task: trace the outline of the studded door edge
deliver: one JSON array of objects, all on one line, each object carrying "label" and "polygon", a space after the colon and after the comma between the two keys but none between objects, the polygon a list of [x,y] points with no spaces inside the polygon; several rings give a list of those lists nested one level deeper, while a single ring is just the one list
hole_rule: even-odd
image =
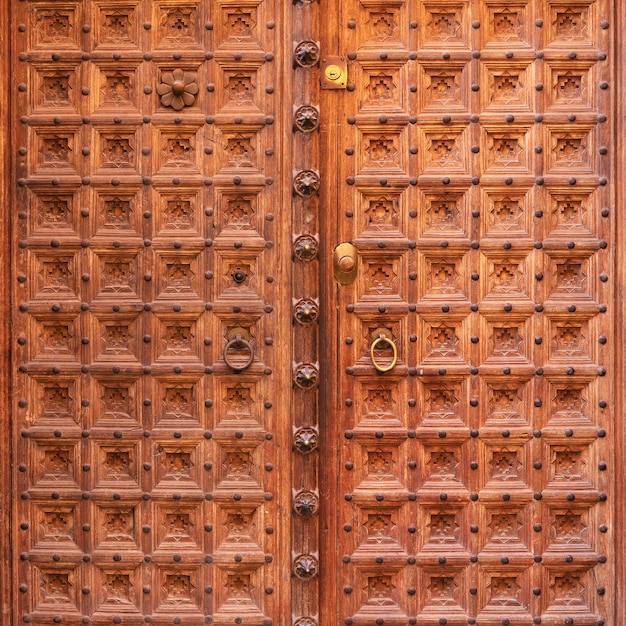
[{"label": "studded door edge", "polygon": [[12,295],[14,307],[13,479],[16,486],[13,520],[14,623],[284,624],[290,617],[290,586],[283,573],[291,569],[289,512],[292,429],[287,419],[292,375],[289,359],[291,302],[280,280],[285,271],[284,251],[290,247],[290,179],[279,165],[286,117],[283,96],[284,3],[259,0],[237,2],[89,0],[35,1],[12,3],[15,159]]},{"label": "studded door edge", "polygon": [[340,144],[336,242],[351,241],[358,250],[358,276],[352,285],[339,287],[337,347],[341,378],[335,444],[340,451],[335,467],[342,502],[331,535],[338,537],[333,557],[344,624],[610,624],[613,620],[616,563],[613,514],[620,501],[611,476],[613,453],[619,442],[612,402],[619,381],[611,378],[620,344],[612,325],[615,318],[613,250],[616,245],[610,183],[613,142],[608,121],[611,116],[610,32],[615,26],[610,3],[601,1],[453,2],[397,0],[341,3],[340,48],[347,50],[350,80],[336,131]]}]

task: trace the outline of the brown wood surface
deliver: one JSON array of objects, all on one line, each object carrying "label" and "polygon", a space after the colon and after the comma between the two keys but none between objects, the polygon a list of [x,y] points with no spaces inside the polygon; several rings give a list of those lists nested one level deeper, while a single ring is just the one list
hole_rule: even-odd
[{"label": "brown wood surface", "polygon": [[[624,77],[626,10],[623,0],[216,0],[12,0],[1,7],[3,73],[0,181],[2,260],[2,446],[2,623],[371,625],[441,624],[618,626],[626,621],[623,521],[624,375],[623,237]],[[334,279],[333,250],[341,241],[353,243],[357,262],[355,281],[344,285]],[[348,63],[347,89],[319,88],[324,66],[334,56]],[[375,372],[369,348],[379,338],[373,357],[383,367],[391,364],[394,342],[399,360],[389,372]]]}]

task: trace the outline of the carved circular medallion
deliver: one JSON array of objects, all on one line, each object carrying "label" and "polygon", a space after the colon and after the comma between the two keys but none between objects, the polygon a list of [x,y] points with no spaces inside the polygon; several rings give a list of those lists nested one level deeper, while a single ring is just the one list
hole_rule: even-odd
[{"label": "carved circular medallion", "polygon": [[318,174],[311,170],[302,170],[294,177],[293,184],[293,188],[296,194],[302,197],[306,197],[314,195],[318,193],[320,185],[320,179]]},{"label": "carved circular medallion", "polygon": [[305,490],[297,493],[294,498],[294,509],[297,514],[303,517],[309,517],[313,515],[317,512],[319,504],[318,496],[314,492]]},{"label": "carved circular medallion", "polygon": [[317,620],[311,617],[303,617],[295,621],[293,626],[317,626],[318,624]]},{"label": "carved circular medallion", "polygon": [[170,107],[177,111],[181,110],[186,106],[191,106],[195,101],[195,97],[199,90],[196,80],[196,75],[191,72],[186,72],[181,69],[176,69],[171,72],[164,72],[161,77],[162,82],[157,87],[157,92],[161,97],[161,104],[166,107]]},{"label": "carved circular medallion", "polygon": [[294,253],[297,258],[303,261],[310,261],[317,257],[318,251],[318,242],[316,238],[310,235],[301,235],[294,241]]},{"label": "carved circular medallion", "polygon": [[318,572],[318,562],[317,558],[308,554],[297,556],[294,562],[294,572],[297,577],[303,580],[308,580],[315,577]]},{"label": "carved circular medallion", "polygon": [[294,60],[296,64],[302,67],[310,67],[314,65],[318,62],[320,54],[320,49],[316,42],[309,40],[299,42],[294,51]]},{"label": "carved circular medallion", "polygon": [[294,446],[300,453],[307,454],[316,449],[318,445],[318,433],[316,429],[307,427],[305,428],[301,428],[296,431],[294,435]]},{"label": "carved circular medallion", "polygon": [[318,318],[319,309],[317,304],[314,300],[308,299],[303,299],[296,303],[294,312],[294,316],[297,322],[301,324],[309,324],[315,322]]},{"label": "carved circular medallion", "polygon": [[296,368],[294,377],[294,381],[297,386],[302,389],[311,389],[317,386],[318,380],[318,368],[311,364],[299,364]]},{"label": "carved circular medallion", "polygon": [[317,129],[319,125],[319,112],[317,108],[309,105],[303,105],[296,110],[294,116],[294,123],[296,128],[302,132],[311,132]]}]

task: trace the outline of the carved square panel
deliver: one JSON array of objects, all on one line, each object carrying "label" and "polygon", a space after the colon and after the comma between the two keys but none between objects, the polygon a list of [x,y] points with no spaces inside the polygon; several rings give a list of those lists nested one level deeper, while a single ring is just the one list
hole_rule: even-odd
[{"label": "carved square panel", "polygon": [[406,573],[402,570],[398,570],[386,568],[384,572],[374,569],[358,569],[355,584],[358,590],[355,600],[359,609],[355,614],[355,620],[367,623],[375,623],[376,618],[381,619],[380,615],[390,621],[406,620],[408,610],[406,604],[406,593],[402,593],[406,587]]},{"label": "carved square panel", "polygon": [[239,127],[222,127],[215,140],[219,162],[220,170],[226,172],[239,171],[247,174],[259,172],[259,156],[263,151],[260,141],[259,129]]},{"label": "carved square panel", "polygon": [[399,2],[387,2],[384,6],[365,7],[365,11],[358,26],[357,37],[357,47],[362,48],[393,48],[406,47],[406,28],[402,28],[403,12]]},{"label": "carved square panel", "polygon": [[418,605],[421,609],[418,615],[418,619],[431,620],[436,624],[440,618],[451,620],[460,620],[467,617],[468,604],[467,575],[466,570],[448,566],[441,568],[424,567],[418,569],[417,587],[418,591]]},{"label": "carved square panel", "polygon": [[467,513],[463,508],[446,503],[446,506],[436,505],[420,506],[419,511],[419,528],[423,530],[418,537],[420,544],[418,557],[438,556],[444,552],[449,555],[455,553],[467,553],[469,538],[469,524],[467,520]]},{"label": "carved square panel", "polygon": [[131,1],[120,5],[107,0],[94,0],[95,9],[94,16],[94,47],[119,49],[128,48],[136,48],[138,44],[141,21],[137,13],[137,2]]},{"label": "carved square panel", "polygon": [[152,490],[152,496],[157,499],[175,500],[190,498],[198,500],[204,498],[203,479],[202,456],[200,446],[188,443],[177,444],[174,440],[162,443],[154,442],[152,446],[152,452],[154,459],[154,486]]},{"label": "carved square panel", "polygon": [[262,419],[262,404],[260,387],[258,382],[228,380],[221,381],[218,391],[220,399],[217,405],[218,415],[218,427],[238,429],[245,428],[258,428]]},{"label": "carved square panel", "polygon": [[513,237],[525,237],[530,238],[532,234],[531,229],[532,224],[530,207],[530,190],[525,190],[490,187],[484,186],[482,190],[482,208],[480,213],[481,221],[481,236],[488,238],[509,239]]},{"label": "carved square panel", "polygon": [[546,138],[545,143],[548,148],[547,173],[574,174],[588,174],[594,171],[595,161],[594,157],[595,151],[593,137],[594,129],[590,127],[568,125],[567,127],[545,125]]},{"label": "carved square panel", "polygon": [[433,2],[423,2],[421,21],[423,26],[419,31],[421,38],[419,47],[444,49],[455,48],[468,48],[470,37],[469,33],[470,19],[468,13],[469,8],[467,2],[452,2],[444,4],[437,4]]},{"label": "carved square panel", "polygon": [[398,397],[401,392],[397,383],[389,381],[383,385],[372,382],[364,382],[359,386],[361,400],[359,404],[362,416],[357,425],[357,429],[373,429],[397,427],[407,427],[398,405]]},{"label": "carved square panel", "polygon": [[83,552],[83,542],[77,538],[78,525],[80,518],[76,509],[76,504],[66,503],[62,505],[55,505],[51,503],[36,503],[33,510],[33,531],[31,556],[50,556],[60,550],[64,555],[73,557],[80,556]]},{"label": "carved square panel", "polygon": [[517,568],[513,569],[485,569],[481,573],[481,580],[485,581],[484,585],[479,585],[479,599],[481,608],[477,619],[488,624],[490,619],[500,621],[503,616],[510,618],[513,623],[532,623],[532,599],[530,594],[531,582],[531,568],[521,570]]},{"label": "carved square panel", "polygon": [[154,576],[155,606],[153,614],[158,617],[162,615],[172,616],[184,613],[190,620],[202,620],[204,616],[201,605],[204,584],[201,569],[196,566],[172,567],[174,566],[157,566]]},{"label": "carved square panel", "polygon": [[133,363],[139,364],[141,360],[141,346],[139,334],[139,320],[137,314],[125,315],[104,315],[100,314],[93,317],[90,334],[91,361],[128,365]]},{"label": "carved square panel", "polygon": [[469,274],[466,255],[461,255],[449,253],[441,254],[421,254],[417,263],[420,269],[418,278],[419,300],[433,301],[431,300],[443,301],[466,300],[469,292],[468,278]]},{"label": "carved square panel", "polygon": [[53,2],[30,5],[31,13],[30,21],[32,25],[30,47],[36,49],[52,50],[65,49],[80,49],[80,28],[83,23],[81,4],[77,2],[65,2],[63,6]]},{"label": "carved square panel", "polygon": [[400,448],[395,445],[379,445],[362,443],[359,454],[355,454],[355,482],[358,486],[354,490],[355,497],[367,496],[371,498],[377,492],[388,494],[392,492],[406,492],[405,484],[406,480],[404,466],[400,459]]},{"label": "carved square panel", "polygon": [[482,144],[485,148],[481,151],[483,172],[490,174],[499,174],[506,177],[512,173],[523,174],[531,174],[531,166],[529,154],[529,128],[516,126],[490,127],[482,126],[483,135]]},{"label": "carved square panel", "polygon": [[435,193],[431,191],[420,190],[419,210],[418,211],[420,236],[438,239],[454,237],[467,237],[466,218],[466,194],[460,191],[455,191]]},{"label": "carved square panel", "polygon": [[38,318],[31,317],[30,321],[31,329],[31,336],[35,339],[29,344],[30,352],[30,360],[56,365],[63,363],[66,367],[73,363],[77,363],[80,343],[78,329],[78,319],[73,315],[58,313]]},{"label": "carved square panel", "polygon": [[31,209],[28,216],[28,231],[30,237],[44,237],[48,240],[60,237],[78,237],[78,220],[79,214],[78,189],[64,185],[56,187],[44,187],[30,193],[30,201]]},{"label": "carved square panel", "polygon": [[80,167],[77,163],[77,144],[76,135],[78,130],[74,127],[62,127],[56,126],[53,131],[48,128],[32,128],[34,146],[31,152],[31,162],[29,166],[30,173],[52,176],[79,174]]},{"label": "carved square panel", "polygon": [[534,66],[523,63],[515,63],[508,61],[504,63],[486,62],[482,64],[482,81],[485,88],[481,89],[482,107],[485,111],[507,113],[513,111],[530,111],[533,104]]},{"label": "carved square panel", "polygon": [[118,445],[92,442],[94,482],[95,487],[93,491],[95,496],[104,496],[110,498],[110,490],[123,491],[125,496],[131,494],[138,498],[141,492],[138,483],[140,447],[139,443]]},{"label": "carved square panel", "polygon": [[51,375],[49,376],[39,376],[31,378],[29,386],[30,393],[29,406],[33,407],[32,422],[32,427],[38,427],[74,429],[78,426],[79,414],[78,400],[80,396],[78,378],[65,375]]},{"label": "carved square panel", "polygon": [[530,322],[529,318],[517,318],[508,316],[501,319],[487,319],[483,318],[481,331],[479,335],[483,363],[487,364],[507,366],[514,364],[528,363],[532,355]]},{"label": "carved square panel", "polygon": [[221,88],[222,97],[219,109],[219,113],[237,114],[246,113],[260,113],[260,99],[262,90],[258,90],[259,82],[258,72],[256,68],[236,68],[222,68],[222,73],[218,76],[219,84]]},{"label": "carved square panel", "polygon": [[424,61],[419,64],[422,88],[418,88],[419,108],[420,112],[426,113],[430,112],[437,113],[444,109],[450,112],[460,112],[468,110],[468,65],[463,63],[457,63],[449,61]]},{"label": "carved square panel", "polygon": [[490,379],[486,377],[481,380],[482,385],[479,402],[481,409],[481,421],[484,426],[499,429],[515,426],[530,426],[530,400],[531,386],[527,379],[517,379],[509,380],[508,376],[505,382],[501,377]]},{"label": "carved square panel", "polygon": [[263,614],[260,608],[262,604],[262,592],[260,574],[256,567],[237,568],[224,566],[217,569],[215,577],[215,610],[213,614],[213,621],[231,622],[245,611],[245,615],[251,619],[259,620],[263,618]]},{"label": "carved square panel", "polygon": [[[456,379],[446,376],[445,381],[438,378],[420,378],[420,419],[419,424],[421,428],[443,429],[451,427],[461,427],[466,426],[466,415],[463,409],[467,404],[467,379]],[[425,433],[422,429],[420,432]]]},{"label": "carved square panel", "polygon": [[468,337],[466,329],[466,320],[452,317],[430,317],[426,315],[420,318],[421,326],[421,363],[425,365],[439,365],[444,366],[452,364],[459,364],[465,361],[467,350],[466,344]]},{"label": "carved square panel", "polygon": [[[382,327],[380,316],[369,315],[362,318],[360,328],[360,342],[355,338],[358,354],[358,363],[372,368],[374,373],[371,356],[371,344],[383,334],[391,339],[396,344],[398,362],[402,364],[405,358],[406,347],[400,339],[404,335],[406,320],[386,318]],[[387,366],[393,358],[394,354],[393,346],[389,342],[381,341],[375,346],[374,355],[380,366]]]},{"label": "carved square panel", "polygon": [[586,301],[594,299],[595,294],[593,292],[596,261],[593,255],[578,255],[557,256],[550,255],[547,269],[551,278],[549,287],[550,289],[549,300],[570,303],[573,299]]},{"label": "carved square panel", "polygon": [[561,567],[546,567],[542,582],[542,588],[546,589],[545,608],[543,615],[546,619],[553,617],[561,619],[565,616],[575,616],[576,621],[589,620],[596,620],[597,612],[595,599],[598,595],[596,589],[595,576],[592,569],[565,569]]},{"label": "carved square panel", "polygon": [[517,300],[530,300],[531,294],[529,264],[532,268],[530,257],[501,253],[491,254],[481,254],[481,266],[480,276],[484,279],[480,281],[481,291],[481,299],[488,301],[500,301],[505,302]]},{"label": "carved square panel", "polygon": [[142,89],[138,76],[138,70],[136,66],[132,66],[101,62],[94,66],[93,86],[92,91],[98,94],[95,111],[99,113],[105,113],[139,112],[139,99]]},{"label": "carved square panel", "polygon": [[220,4],[215,16],[216,20],[215,39],[218,48],[244,50],[257,49],[261,48],[260,35],[258,28],[259,24],[258,9],[259,0],[247,0],[236,5],[226,3]]},{"label": "carved square panel", "polygon": [[184,375],[178,375],[175,379],[155,377],[154,384],[152,410],[154,428],[161,428],[165,430],[185,428],[201,428],[201,415],[200,402],[203,398],[202,382],[195,377]]},{"label": "carved square panel", "polygon": [[550,238],[555,237],[567,239],[567,241],[578,240],[582,237],[588,237],[596,234],[596,222],[595,218],[598,200],[594,191],[589,189],[581,189],[577,186],[577,192],[572,192],[571,188],[546,188],[549,217],[549,225],[550,231],[548,235]]},{"label": "carved square panel", "polygon": [[140,190],[124,184],[124,189],[118,192],[112,191],[110,185],[103,189],[93,184],[92,189],[92,206],[89,212],[92,237],[109,237],[115,240],[131,237],[136,239],[132,242],[143,246],[143,240],[139,238],[142,231],[141,219],[142,219]]},{"label": "carved square panel", "polygon": [[544,553],[546,556],[551,553],[570,554],[579,551],[587,551],[592,549],[590,528],[593,523],[589,507],[558,507],[549,509],[549,534],[546,538],[546,545]]},{"label": "carved square panel", "polygon": [[358,143],[357,152],[359,156],[358,170],[359,174],[404,173],[406,169],[405,148],[404,144],[406,140],[403,131],[388,130],[384,132],[377,130],[367,130],[361,133]]},{"label": "carved square panel", "polygon": [[403,299],[400,289],[403,283],[398,279],[403,273],[405,257],[362,255],[360,262],[357,290],[359,301],[379,301],[383,299],[387,301],[397,301]]},{"label": "carved square panel", "polygon": [[368,189],[360,188],[360,209],[358,213],[360,223],[361,237],[384,237],[402,236],[405,225],[405,217],[404,204],[407,200],[401,190],[392,190]]},{"label": "carved square panel", "polygon": [[154,171],[158,174],[181,174],[200,173],[199,135],[199,130],[187,127],[183,128],[179,126],[158,126],[157,135],[153,153],[155,158]]},{"label": "carved square panel", "polygon": [[214,553],[214,557],[217,561],[232,562],[236,554],[246,554],[246,562],[255,561],[263,562],[265,556],[261,546],[263,542],[261,533],[264,523],[264,518],[262,507],[239,505],[223,505],[218,507],[217,516],[215,527],[217,548]]},{"label": "carved square panel", "polygon": [[206,533],[204,525],[205,516],[201,506],[188,506],[177,504],[166,504],[156,503],[153,509],[153,517],[155,529],[155,545],[153,553],[155,557],[164,557],[170,560],[174,554],[183,552],[191,558],[200,556],[204,551],[204,537]]},{"label": "carved square panel", "polygon": [[549,405],[550,409],[547,413],[547,424],[564,428],[592,424],[590,415],[595,397],[592,386],[587,382],[564,380],[550,380],[548,388]]},{"label": "carved square panel", "polygon": [[589,446],[573,444],[569,445],[549,444],[547,452],[550,466],[547,485],[547,489],[561,489],[565,491],[578,488],[593,488],[589,475],[594,472],[590,466],[596,458]]},{"label": "carved square panel", "polygon": [[94,289],[93,297],[98,300],[114,302],[133,300],[138,300],[142,285],[139,281],[139,259],[137,254],[119,253],[113,251],[106,253],[102,252],[94,255],[90,266],[94,269],[93,290]]},{"label": "carved square panel", "polygon": [[355,538],[358,547],[352,554],[353,558],[366,557],[374,557],[382,552],[389,555],[400,556],[406,554],[407,550],[408,534],[402,531],[400,524],[401,512],[400,507],[395,506],[379,507],[358,506],[357,511],[358,519],[354,525],[354,531],[358,534]]},{"label": "carved square panel", "polygon": [[201,34],[203,27],[201,22],[199,2],[188,2],[184,3],[164,2],[159,1],[152,4],[154,15],[154,25],[153,30],[155,48],[181,49],[188,48],[198,48],[202,45]]},{"label": "carved square panel", "polygon": [[76,62],[64,61],[55,62],[54,65],[34,60],[29,66],[30,76],[29,80],[33,87],[29,92],[30,113],[63,114],[78,114],[81,110],[79,99],[82,73]]},{"label": "carved square panel", "polygon": [[[508,445],[501,443],[496,444],[488,443],[482,443],[485,465],[478,467],[484,484],[485,497],[496,497],[501,500],[503,491],[512,490],[529,489],[531,465],[530,460],[530,448],[526,445],[521,445],[512,443]],[[530,492],[526,495],[530,500]]]},{"label": "carved square panel", "polygon": [[532,514],[531,507],[507,506],[490,506],[485,507],[483,514],[483,520],[481,526],[484,526],[486,532],[480,535],[482,545],[481,554],[486,558],[497,556],[499,558],[502,554],[506,554],[510,557],[529,556],[532,550]]},{"label": "carved square panel", "polygon": [[138,618],[143,615],[142,604],[142,578],[139,566],[123,565],[98,565],[95,569],[94,594],[95,598],[95,611],[92,619],[113,620],[115,616],[124,615],[126,619]]},{"label": "carved square panel", "polygon": [[529,4],[529,0],[506,0],[502,1],[487,1],[487,9],[486,24],[480,28],[484,36],[483,47],[501,47],[505,46],[508,48],[523,47],[527,48],[533,45],[533,34],[535,30],[534,13]]},{"label": "carved square panel", "polygon": [[56,491],[60,489],[75,490],[80,489],[76,478],[81,474],[76,466],[79,459],[76,442],[60,444],[58,440],[46,441],[38,440],[31,442],[30,451],[30,456],[33,465],[31,469],[31,481],[34,488]]},{"label": "carved square panel", "polygon": [[256,446],[239,446],[220,444],[216,455],[218,464],[217,471],[217,483],[214,493],[214,497],[219,500],[225,498],[232,502],[234,492],[243,498],[246,496],[261,498],[263,493],[261,476],[262,462],[260,452],[256,450]]},{"label": "carved square panel", "polygon": [[120,380],[102,377],[96,379],[95,384],[92,383],[92,400],[90,405],[98,408],[92,412],[93,426],[105,429],[115,429],[124,428],[139,429],[141,425],[139,419],[139,400],[137,390],[137,380],[129,380],[127,376]]},{"label": "carved square panel", "polygon": [[[436,497],[439,498],[440,491],[444,491],[452,489],[458,489],[463,487],[465,461],[467,452],[461,444],[448,443],[444,445],[423,445],[421,452],[421,457],[418,462],[419,481],[420,487],[419,492],[425,495],[425,491],[436,491]],[[439,436],[435,432],[433,436]]]},{"label": "carved square panel", "polygon": [[137,505],[126,503],[121,504],[107,503],[97,503],[93,507],[94,519],[93,527],[95,532],[94,547],[96,554],[108,555],[121,551],[127,554],[138,553],[140,536],[139,532],[141,522]]},{"label": "carved square panel", "polygon": [[199,256],[195,253],[179,254],[173,255],[160,252],[156,254],[155,264],[158,269],[155,278],[157,300],[200,300],[202,292],[202,277],[199,267]]},{"label": "carved square panel", "polygon": [[468,163],[468,129],[449,125],[445,127],[429,128],[423,125],[418,129],[420,137],[419,142],[422,147],[419,154],[420,166],[420,173],[438,175],[461,174],[469,174]]},{"label": "carved square panel", "polygon": [[220,188],[215,190],[215,215],[214,224],[216,231],[216,239],[228,235],[237,238],[244,236],[255,236],[260,237],[263,230],[263,207],[260,201],[260,190],[247,187],[244,189],[226,189]]},{"label": "carved square panel", "polygon": [[81,579],[79,567],[66,564],[62,566],[46,565],[34,565],[31,571],[32,583],[31,587],[35,592],[33,611],[48,614],[52,611],[56,613],[62,611],[64,615],[76,618],[83,614],[80,608],[81,600],[79,593]]},{"label": "carved square panel", "polygon": [[574,64],[555,61],[546,62],[546,86],[547,106],[549,110],[570,111],[574,105],[579,111],[589,111],[595,108],[595,90],[589,88],[594,84],[593,73],[593,67],[590,63],[578,62]]},{"label": "carved square panel", "polygon": [[378,62],[364,61],[359,64],[360,74],[360,81],[355,84],[360,93],[359,107],[362,111],[373,112],[404,111],[406,105],[405,101],[406,95],[400,88],[400,81],[405,80],[405,69],[399,66],[392,61]]},{"label": "carved square panel", "polygon": [[157,362],[199,362],[202,354],[203,338],[203,325],[197,315],[191,314],[177,313],[173,314],[159,314],[152,343],[154,352],[153,357]]},{"label": "carved square panel", "polygon": [[548,16],[546,20],[548,35],[549,46],[565,47],[569,49],[573,46],[577,47],[597,45],[596,5],[592,0],[575,3],[577,4],[562,2],[548,2]]},{"label": "carved square panel", "polygon": [[78,283],[76,254],[31,254],[29,258],[31,267],[30,275],[34,278],[29,283],[31,291],[30,298],[37,300],[78,300]]},{"label": "carved square panel", "polygon": [[595,361],[595,346],[597,342],[592,339],[596,334],[593,329],[595,325],[591,319],[574,319],[562,317],[549,319],[549,356],[550,362],[571,365],[590,363]]},{"label": "carved square panel", "polygon": [[92,143],[93,171],[98,173],[113,176],[120,174],[139,174],[137,167],[139,159],[138,153],[140,148],[137,137],[138,129],[127,127],[100,127],[94,126]]},{"label": "carved square panel", "polygon": [[181,187],[175,190],[169,189],[161,189],[155,190],[156,194],[154,211],[156,238],[162,238],[167,239],[169,244],[170,238],[187,237],[199,237],[203,235],[202,204],[201,190],[192,188]]},{"label": "carved square panel", "polygon": [[260,296],[257,290],[261,289],[259,282],[259,259],[253,255],[246,255],[220,251],[216,257],[216,273],[219,277],[218,291],[218,298],[228,300],[245,298],[247,300],[258,300]]}]

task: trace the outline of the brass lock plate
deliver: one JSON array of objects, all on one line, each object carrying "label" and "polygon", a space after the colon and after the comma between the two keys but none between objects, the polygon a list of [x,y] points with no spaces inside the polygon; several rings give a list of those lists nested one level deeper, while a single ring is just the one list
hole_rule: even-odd
[{"label": "brass lock plate", "polygon": [[320,64],[321,72],[321,89],[345,89],[347,86],[347,64],[344,57],[323,57]]},{"label": "brass lock plate", "polygon": [[358,270],[358,258],[356,248],[350,243],[341,243],[335,248],[333,256],[333,261],[334,277],[339,283],[344,285],[352,283],[356,278]]}]

